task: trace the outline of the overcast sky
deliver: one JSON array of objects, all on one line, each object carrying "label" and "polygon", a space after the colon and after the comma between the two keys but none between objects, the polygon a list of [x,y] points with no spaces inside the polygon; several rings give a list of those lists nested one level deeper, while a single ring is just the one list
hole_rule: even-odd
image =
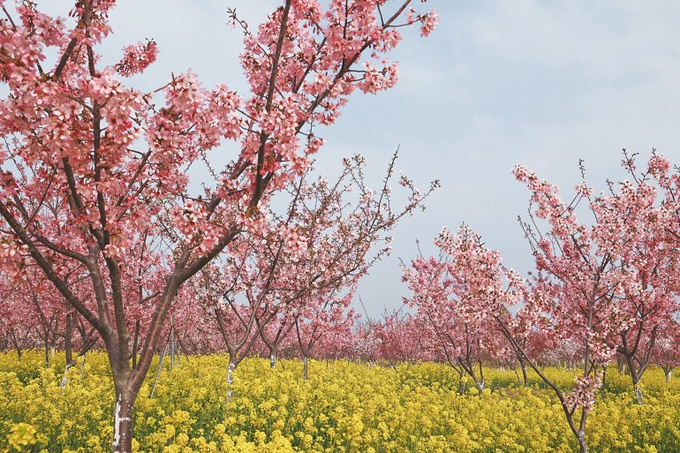
[{"label": "overcast sky", "polygon": [[[680,159],[680,2],[655,0],[571,0],[430,0],[425,6],[439,10],[439,27],[426,40],[407,32],[404,41],[392,57],[400,61],[401,82],[395,89],[376,95],[355,95],[337,124],[325,134],[328,144],[321,152],[319,168],[333,171],[340,158],[358,152],[365,155],[375,177],[375,187],[392,152],[400,146],[402,156],[397,166],[424,188],[437,177],[443,186],[430,200],[427,211],[404,221],[396,230],[393,256],[379,264],[363,282],[360,293],[370,315],[378,317],[385,307],[397,308],[408,291],[400,281],[399,257],[407,262],[417,255],[416,240],[420,240],[425,253],[433,253],[432,240],[444,225],[455,230],[463,220],[482,235],[488,247],[502,251],[505,264],[525,274],[532,264],[528,247],[515,217],[526,212],[529,194],[509,173],[514,164],[523,163],[570,194],[580,179],[578,159],[585,159],[590,183],[601,189],[605,179],[619,180],[623,175],[619,165],[622,147],[641,154],[645,160],[653,147],[677,164]],[[241,49],[241,33],[226,26],[226,8],[235,6],[241,17],[254,26],[280,2],[269,0],[120,0],[112,19],[114,38],[107,43],[116,61],[120,46],[153,37],[159,44],[160,58],[142,79],[135,80],[140,88],[155,88],[167,80],[170,72],[180,73],[190,68],[208,85],[223,81],[241,91],[246,87],[238,59]],[[49,5],[69,3],[62,0]]]}]

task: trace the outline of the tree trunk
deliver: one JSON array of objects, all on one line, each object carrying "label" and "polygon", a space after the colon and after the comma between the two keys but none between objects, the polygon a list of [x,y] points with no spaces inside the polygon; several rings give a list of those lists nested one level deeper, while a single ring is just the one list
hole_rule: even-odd
[{"label": "tree trunk", "polygon": [[16,351],[18,355],[18,359],[21,360],[22,354],[22,350],[17,339],[13,329],[10,328],[8,333],[11,341],[14,346]]},{"label": "tree trunk", "polygon": [[[227,373],[226,382],[229,387],[233,384],[233,372],[236,367],[236,363],[234,361],[230,360],[228,367]],[[229,394],[231,394],[231,390],[229,390]]]},{"label": "tree trunk", "polygon": [[65,341],[64,345],[65,349],[65,353],[66,367],[70,367],[74,363],[73,359],[72,346],[72,331],[73,327],[72,318],[73,314],[67,314],[66,318],[65,333]]},{"label": "tree trunk", "polygon": [[584,432],[580,432],[577,436],[577,437],[579,444],[579,452],[582,453],[588,453],[588,450]]},{"label": "tree trunk", "polygon": [[230,361],[228,367],[226,379],[227,387],[227,393],[226,402],[229,403],[231,399],[232,395],[233,377],[233,373],[238,363],[232,360],[233,355],[230,354]]},{"label": "tree trunk", "polygon": [[67,374],[72,365],[71,365],[67,363],[65,366],[64,372],[60,386],[62,388],[64,388],[66,385],[68,381],[68,377]]},{"label": "tree trunk", "polygon": [[464,381],[461,377],[459,380],[459,391],[460,395],[464,395],[465,393],[466,386]]},{"label": "tree trunk", "polygon": [[135,330],[133,339],[132,360],[132,369],[136,368],[137,363],[138,345],[140,325],[140,320],[135,321]]},{"label": "tree trunk", "polygon": [[635,402],[638,404],[643,404],[643,395],[642,390],[639,386],[637,381],[632,388],[634,388]]},{"label": "tree trunk", "polygon": [[643,395],[642,390],[639,385],[641,378],[641,373],[637,373],[632,370],[629,365],[629,370],[631,371],[631,375],[634,392],[635,397],[635,401],[638,405],[643,403]]},{"label": "tree trunk", "polygon": [[576,425],[573,417],[575,413],[570,411],[559,389],[553,384],[549,384],[557,394],[562,403],[562,408],[566,417],[569,427],[576,438],[579,445],[579,453],[587,453],[588,449],[585,435],[586,419],[588,414],[581,406],[581,420],[579,426]]},{"label": "tree trunk", "polygon": [[479,369],[479,377],[477,380],[475,377],[475,381],[480,393],[484,390],[485,386],[485,380],[483,372],[483,367],[481,359],[478,363]]},{"label": "tree trunk", "polygon": [[664,368],[665,379],[666,383],[669,383],[671,379],[672,375],[672,368]]},{"label": "tree trunk", "polygon": [[119,388],[116,384],[116,405],[114,411],[114,424],[113,447],[113,453],[132,453],[132,448],[133,422],[132,418],[134,405],[138,392],[128,388]]},{"label": "tree trunk", "polygon": [[276,353],[273,351],[271,351],[270,356],[270,368],[273,369],[275,368],[276,364]]},{"label": "tree trunk", "polygon": [[47,331],[45,331],[45,334],[43,339],[44,343],[44,347],[45,367],[49,367],[49,337]]},{"label": "tree trunk", "polygon": [[517,380],[519,385],[522,385],[522,382],[518,372],[517,368],[513,368],[514,373],[515,372]]},{"label": "tree trunk", "polygon": [[308,357],[309,356],[305,355],[303,357],[303,372],[304,380],[307,381],[308,379],[308,361],[309,363]]},{"label": "tree trunk", "polygon": [[521,369],[522,371],[523,385],[525,388],[528,384],[528,378],[526,364],[524,360],[523,360],[521,361],[520,362]]}]

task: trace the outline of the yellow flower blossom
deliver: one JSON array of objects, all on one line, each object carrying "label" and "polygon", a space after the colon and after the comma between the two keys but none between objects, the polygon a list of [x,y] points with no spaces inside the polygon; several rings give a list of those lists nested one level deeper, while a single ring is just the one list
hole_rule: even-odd
[{"label": "yellow flower blossom", "polygon": [[[151,394],[157,361],[137,400],[134,421],[133,451],[146,453],[299,452],[490,452],[570,452],[577,448],[565,423],[560,403],[535,374],[529,372],[529,386],[523,387],[513,370],[485,369],[486,388],[480,393],[470,381],[464,394],[459,393],[460,380],[454,370],[444,365],[431,363],[385,367],[340,361],[329,363],[310,362],[309,381],[302,381],[302,363],[283,359],[275,370],[270,369],[267,361],[249,357],[235,370],[231,398],[227,399],[226,375],[227,355],[195,356],[160,373],[153,398]],[[14,353],[0,354],[0,451],[66,452],[95,453],[110,451],[112,434],[111,412],[114,402],[108,361],[104,353],[90,353],[67,372],[67,384],[61,387],[64,363],[57,353],[47,369],[41,351],[26,351],[20,361]],[[663,371],[652,367],[643,378],[644,404],[635,404],[628,376],[620,375],[614,367],[607,371],[607,391],[599,395],[588,419],[587,436],[592,452],[680,452],[680,379],[665,383]],[[573,385],[573,373],[566,369],[547,368],[543,371],[563,389]]]},{"label": "yellow flower blossom", "polygon": [[23,447],[31,445],[35,443],[36,439],[35,440],[36,431],[35,427],[27,423],[18,423],[13,425],[7,438],[7,440],[10,446],[18,450],[22,450]]}]

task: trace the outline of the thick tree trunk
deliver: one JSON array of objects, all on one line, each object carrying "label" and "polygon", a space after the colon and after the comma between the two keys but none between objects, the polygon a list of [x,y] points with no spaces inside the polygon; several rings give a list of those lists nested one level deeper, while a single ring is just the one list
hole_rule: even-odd
[{"label": "thick tree trunk", "polygon": [[[132,453],[133,421],[134,405],[140,389],[149,370],[154,352],[157,348],[163,321],[164,314],[162,307],[153,315],[159,320],[154,329],[147,333],[147,344],[139,358],[136,369],[130,367],[132,361],[131,352],[128,348],[131,340],[127,334],[123,336],[123,340],[112,335],[107,337],[102,335],[106,348],[113,376],[115,392],[114,423],[112,449],[113,453]],[[174,295],[175,290],[169,292]],[[121,344],[124,348],[118,348]]]},{"label": "thick tree trunk", "polygon": [[116,403],[114,411],[114,425],[113,448],[113,453],[132,453],[133,422],[133,414],[134,404],[138,392],[129,388],[120,388],[116,385]]},{"label": "thick tree trunk", "polygon": [[635,399],[636,403],[641,404],[643,403],[643,395],[642,390],[639,385],[641,380],[642,374],[641,370],[635,370],[632,365],[632,359],[628,359],[628,368],[630,372],[634,391]]},{"label": "thick tree trunk", "polygon": [[671,379],[673,369],[671,368],[664,368],[665,380],[666,383],[669,383]]}]

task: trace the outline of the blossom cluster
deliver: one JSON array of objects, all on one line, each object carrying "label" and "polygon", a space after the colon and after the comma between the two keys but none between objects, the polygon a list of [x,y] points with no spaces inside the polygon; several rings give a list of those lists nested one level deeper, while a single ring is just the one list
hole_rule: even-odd
[{"label": "blossom cluster", "polygon": [[574,411],[576,407],[583,406],[584,412],[590,412],[592,409],[595,402],[596,391],[601,387],[601,374],[593,375],[582,376],[577,379],[573,390],[568,395],[566,399],[566,404],[570,411]]},{"label": "blossom cluster", "polygon": [[117,72],[123,76],[128,77],[143,71],[156,60],[158,53],[158,47],[155,41],[150,40],[145,43],[139,43],[134,45],[126,46],[123,50],[125,54],[123,58],[116,66]]}]

